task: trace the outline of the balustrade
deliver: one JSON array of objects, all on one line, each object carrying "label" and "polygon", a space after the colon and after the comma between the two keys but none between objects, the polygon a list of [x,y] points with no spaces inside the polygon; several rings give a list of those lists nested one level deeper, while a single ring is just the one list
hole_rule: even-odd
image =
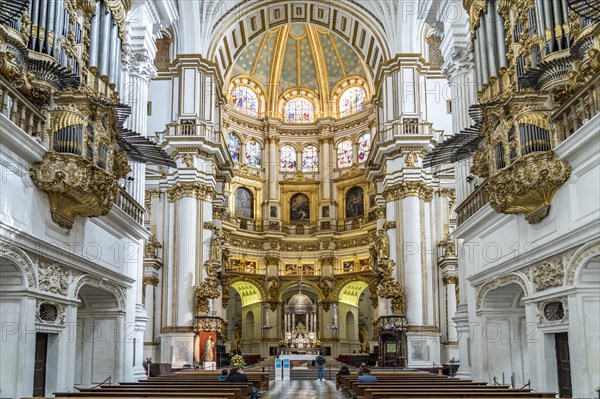
[{"label": "balustrade", "polygon": [[143,216],[145,211],[143,207],[132,197],[122,188],[120,188],[116,195],[114,200],[114,204],[126,213],[137,222],[141,225],[143,222]]},{"label": "balustrade", "polygon": [[2,78],[0,78],[0,86],[2,94],[0,97],[0,113],[6,116],[9,120],[22,129],[26,133],[42,142],[47,142],[42,136],[43,128],[46,122],[46,117],[42,111],[23,96]]},{"label": "balustrade", "polygon": [[600,113],[600,75],[597,76],[591,80],[576,93],[558,110],[553,115],[552,120],[555,126],[555,141],[557,145],[568,138],[591,119],[595,115]]},{"label": "balustrade", "polygon": [[485,181],[478,187],[457,207],[456,212],[458,216],[458,225],[460,225],[476,213],[481,208],[488,203],[488,198],[485,190],[485,186],[488,181]]}]

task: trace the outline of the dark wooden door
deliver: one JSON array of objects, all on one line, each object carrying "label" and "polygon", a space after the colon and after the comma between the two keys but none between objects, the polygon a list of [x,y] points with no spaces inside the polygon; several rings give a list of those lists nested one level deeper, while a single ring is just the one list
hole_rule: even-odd
[{"label": "dark wooden door", "polygon": [[47,349],[48,339],[48,334],[38,333],[36,335],[36,348],[35,355],[34,374],[33,397],[41,397],[45,396],[46,372]]},{"label": "dark wooden door", "polygon": [[568,333],[559,333],[555,335],[555,342],[558,376],[559,396],[565,398],[572,398],[571,370],[568,337]]}]

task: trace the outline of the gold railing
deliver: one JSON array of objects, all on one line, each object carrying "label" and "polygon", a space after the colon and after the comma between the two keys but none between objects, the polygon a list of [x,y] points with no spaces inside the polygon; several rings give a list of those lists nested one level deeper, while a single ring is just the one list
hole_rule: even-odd
[{"label": "gold railing", "polygon": [[225,269],[230,272],[239,273],[255,274],[259,274],[263,275],[267,273],[264,267],[259,265],[255,262],[245,262],[247,263],[242,262],[238,263],[230,262]]},{"label": "gold railing", "polygon": [[573,134],[596,115],[600,112],[600,73],[596,77],[591,80],[577,92],[553,115],[552,120],[556,128],[555,145],[559,144]]},{"label": "gold railing", "polygon": [[114,200],[114,204],[121,209],[136,221],[140,224],[143,224],[144,208],[132,197],[122,188],[120,188],[116,195]]},{"label": "gold railing", "polygon": [[2,90],[2,94],[0,97],[0,112],[29,135],[45,143],[47,142],[46,138],[42,136],[46,119],[45,115],[40,111],[39,107],[35,106],[2,78],[0,76],[0,87]]},{"label": "gold railing", "polygon": [[279,271],[279,275],[294,276],[321,276],[321,269],[320,264],[303,264],[299,265],[297,264],[287,263],[289,264],[280,265]]},{"label": "gold railing", "polygon": [[488,181],[484,181],[480,186],[475,189],[456,209],[458,226],[460,225],[472,216],[480,209],[488,203],[488,198],[485,190],[485,186]]},{"label": "gold railing", "polygon": [[374,270],[369,260],[370,259],[359,259],[358,262],[349,261],[345,262],[343,261],[339,264],[335,266],[334,270],[334,274],[339,274],[356,273]]}]

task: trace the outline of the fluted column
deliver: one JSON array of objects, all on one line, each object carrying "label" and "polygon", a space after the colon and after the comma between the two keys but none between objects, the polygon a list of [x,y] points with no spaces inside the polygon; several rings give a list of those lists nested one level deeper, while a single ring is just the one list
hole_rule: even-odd
[{"label": "fluted column", "polygon": [[137,52],[128,52],[126,55],[126,70],[123,88],[121,89],[123,101],[131,107],[131,114],[126,122],[127,128],[142,135],[147,136],[148,100],[148,93],[150,82],[156,75],[156,69],[154,65],[150,54],[146,51],[139,51]]}]

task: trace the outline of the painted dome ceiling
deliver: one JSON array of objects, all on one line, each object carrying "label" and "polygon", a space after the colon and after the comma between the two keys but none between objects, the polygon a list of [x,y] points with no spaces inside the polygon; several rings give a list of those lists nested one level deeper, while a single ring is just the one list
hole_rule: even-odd
[{"label": "painted dome ceiling", "polygon": [[327,100],[335,86],[339,81],[347,77],[358,76],[370,81],[362,62],[355,51],[340,38],[329,32],[307,24],[294,24],[283,26],[262,34],[256,38],[243,50],[232,68],[230,77],[249,76],[257,80],[264,88],[268,97],[273,99],[274,90],[277,97],[288,89],[293,88],[307,88],[313,91],[323,100]]}]

